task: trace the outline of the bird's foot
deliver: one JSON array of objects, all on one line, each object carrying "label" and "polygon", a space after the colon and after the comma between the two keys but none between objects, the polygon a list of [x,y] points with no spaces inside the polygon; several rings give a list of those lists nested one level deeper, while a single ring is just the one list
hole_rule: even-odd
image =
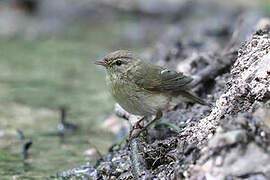
[{"label": "bird's foot", "polygon": [[134,136],[133,134],[137,131],[135,130],[141,129],[144,127],[140,124],[145,118],[145,116],[144,116],[140,119],[138,119],[140,120],[136,122],[134,126],[132,126],[129,134],[129,139],[128,137],[127,142],[128,146],[129,144],[133,138],[138,137],[137,135]]},{"label": "bird's foot", "polygon": [[147,117],[143,116],[140,120],[139,118],[139,122],[138,120],[132,128],[132,130],[139,129],[143,128],[143,127],[140,123]]},{"label": "bird's foot", "polygon": [[[159,120],[162,116],[162,112],[160,111],[158,111],[154,119],[145,126],[143,128],[140,124],[140,122],[146,117],[144,117],[138,121],[135,125],[136,126],[133,126],[130,132],[129,137],[127,141],[127,145],[129,146],[129,142],[130,143],[132,139],[139,137],[139,135],[148,129],[148,127],[152,125],[155,121]],[[135,132],[137,134],[134,134],[134,131],[137,129],[139,129],[139,131]],[[137,128],[140,126],[142,128]]]}]

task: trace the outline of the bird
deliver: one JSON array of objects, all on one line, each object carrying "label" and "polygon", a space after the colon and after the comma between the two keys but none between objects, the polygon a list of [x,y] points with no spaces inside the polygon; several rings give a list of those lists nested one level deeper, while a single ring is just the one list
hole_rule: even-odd
[{"label": "bird", "polygon": [[[128,50],[118,50],[107,55],[101,60],[95,62],[95,64],[105,67],[106,71],[106,81],[112,96],[122,108],[131,114],[143,117],[138,120],[136,124],[131,128],[129,139],[132,139],[138,137],[140,133],[146,130],[152,123],[161,118],[163,114],[162,111],[183,102],[190,103],[198,103],[204,105],[209,105],[209,104],[189,91],[188,84],[190,84],[193,79],[189,76],[185,76],[183,73],[172,70],[165,67],[157,66],[143,60],[132,52]],[[148,117],[153,115],[156,117],[144,127],[139,124]],[[139,128],[142,130],[135,135],[132,135],[133,130]]]}]

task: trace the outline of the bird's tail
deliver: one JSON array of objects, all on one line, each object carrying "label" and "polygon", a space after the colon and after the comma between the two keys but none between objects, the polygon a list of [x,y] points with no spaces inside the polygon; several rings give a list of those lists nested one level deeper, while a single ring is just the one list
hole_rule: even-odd
[{"label": "bird's tail", "polygon": [[182,99],[183,97],[185,101],[193,103],[198,103],[204,105],[211,106],[209,107],[213,106],[209,103],[208,103],[202,99],[192,94],[187,91],[183,90],[185,91],[181,91],[179,94],[181,97],[182,95]]}]

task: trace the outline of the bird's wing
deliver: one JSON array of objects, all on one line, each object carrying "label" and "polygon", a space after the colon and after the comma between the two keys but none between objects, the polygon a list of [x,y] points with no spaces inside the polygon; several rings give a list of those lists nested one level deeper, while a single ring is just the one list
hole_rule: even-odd
[{"label": "bird's wing", "polygon": [[137,67],[139,68],[136,68],[136,71],[134,79],[136,79],[136,84],[141,88],[151,91],[160,93],[165,92],[175,92],[180,91],[185,89],[185,85],[186,85],[192,81],[192,78],[184,75],[181,73],[161,67],[152,65],[144,62],[141,62],[144,64]]}]

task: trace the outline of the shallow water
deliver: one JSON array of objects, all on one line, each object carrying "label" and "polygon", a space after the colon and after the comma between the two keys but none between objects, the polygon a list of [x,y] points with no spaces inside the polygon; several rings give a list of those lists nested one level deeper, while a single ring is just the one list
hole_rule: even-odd
[{"label": "shallow water", "polygon": [[[0,82],[1,86],[0,95],[1,102],[0,109],[1,114],[0,129],[1,134],[0,139],[0,176],[36,177],[52,175],[58,171],[67,169],[83,163],[86,158],[82,153],[89,148],[96,148],[104,154],[113,141],[110,134],[99,128],[100,122],[112,111],[113,102],[106,90],[102,71],[98,71],[86,58],[86,49],[84,54],[75,51],[79,49],[76,44],[69,42],[58,42],[61,40],[48,40],[41,42],[24,42],[19,40],[11,41],[2,40],[0,43],[2,61],[1,62],[1,77]],[[67,121],[71,122],[79,126],[79,130],[73,133],[69,132],[62,143],[57,130],[60,114],[58,108],[62,105],[68,106],[67,117]],[[26,161],[26,165],[21,161],[20,150],[26,140],[32,140],[33,144],[29,151],[29,157]],[[16,130],[18,129],[24,133],[25,140],[19,140]]]}]

